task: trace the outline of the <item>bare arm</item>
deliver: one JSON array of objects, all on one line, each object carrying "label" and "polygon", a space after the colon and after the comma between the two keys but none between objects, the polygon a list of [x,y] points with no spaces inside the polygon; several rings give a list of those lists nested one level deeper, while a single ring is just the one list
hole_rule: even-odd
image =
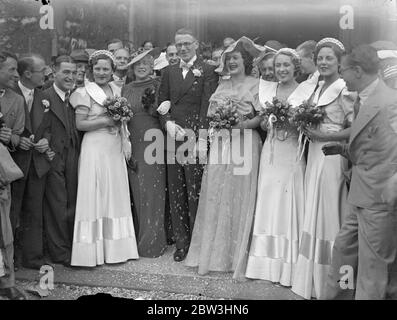
[{"label": "bare arm", "polygon": [[76,113],[76,128],[81,131],[93,131],[99,129],[108,127],[113,126],[115,125],[114,121],[110,118],[106,116],[100,117],[96,119],[90,120],[88,120],[88,114],[78,113]]}]

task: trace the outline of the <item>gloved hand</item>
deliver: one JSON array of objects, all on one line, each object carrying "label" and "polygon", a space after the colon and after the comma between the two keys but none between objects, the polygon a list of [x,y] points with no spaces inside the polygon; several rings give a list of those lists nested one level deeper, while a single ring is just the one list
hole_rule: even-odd
[{"label": "gloved hand", "polygon": [[179,140],[183,140],[183,138],[185,134],[185,130],[180,126],[173,121],[167,121],[166,124],[166,129],[169,135],[173,138],[179,141]]},{"label": "gloved hand", "polygon": [[169,111],[171,106],[171,102],[168,100],[164,101],[163,101],[157,109],[157,112],[162,115],[165,115]]}]

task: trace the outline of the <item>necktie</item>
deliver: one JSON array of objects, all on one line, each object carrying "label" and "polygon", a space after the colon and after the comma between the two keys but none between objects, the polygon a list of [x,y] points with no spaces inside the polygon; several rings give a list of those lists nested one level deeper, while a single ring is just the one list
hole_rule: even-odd
[{"label": "necktie", "polygon": [[27,100],[26,101],[29,112],[31,112],[33,101],[33,90],[31,90],[28,95],[27,98]]},{"label": "necktie", "polygon": [[354,119],[356,119],[357,115],[358,115],[359,111],[361,105],[360,98],[358,95],[357,98],[353,106],[354,115]]}]

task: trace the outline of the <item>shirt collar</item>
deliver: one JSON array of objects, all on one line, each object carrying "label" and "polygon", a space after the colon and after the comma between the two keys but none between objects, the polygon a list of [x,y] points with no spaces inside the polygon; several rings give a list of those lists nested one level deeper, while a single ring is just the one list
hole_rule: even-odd
[{"label": "shirt collar", "polygon": [[53,85],[54,89],[57,94],[61,99],[64,103],[65,100],[66,94],[66,92],[62,91],[59,87],[58,88],[54,82]]},{"label": "shirt collar", "polygon": [[22,92],[26,99],[26,97],[30,95],[28,94],[34,93],[34,89],[30,89],[23,85],[21,81],[18,81],[18,84]]},{"label": "shirt collar", "polygon": [[377,86],[379,82],[379,78],[378,78],[375,80],[367,86],[364,90],[359,93],[360,102],[361,106],[369,97],[375,89]]}]

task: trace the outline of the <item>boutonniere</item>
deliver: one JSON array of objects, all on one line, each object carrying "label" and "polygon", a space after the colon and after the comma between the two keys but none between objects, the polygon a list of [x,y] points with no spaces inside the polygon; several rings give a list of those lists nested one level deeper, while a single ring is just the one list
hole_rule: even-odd
[{"label": "boutonniere", "polygon": [[199,67],[194,67],[192,71],[194,76],[197,78],[201,77],[203,73],[203,70],[201,66],[197,66]]},{"label": "boutonniere", "polygon": [[42,104],[45,108],[44,112],[48,112],[50,109],[50,104],[48,100],[44,99],[42,100]]}]

